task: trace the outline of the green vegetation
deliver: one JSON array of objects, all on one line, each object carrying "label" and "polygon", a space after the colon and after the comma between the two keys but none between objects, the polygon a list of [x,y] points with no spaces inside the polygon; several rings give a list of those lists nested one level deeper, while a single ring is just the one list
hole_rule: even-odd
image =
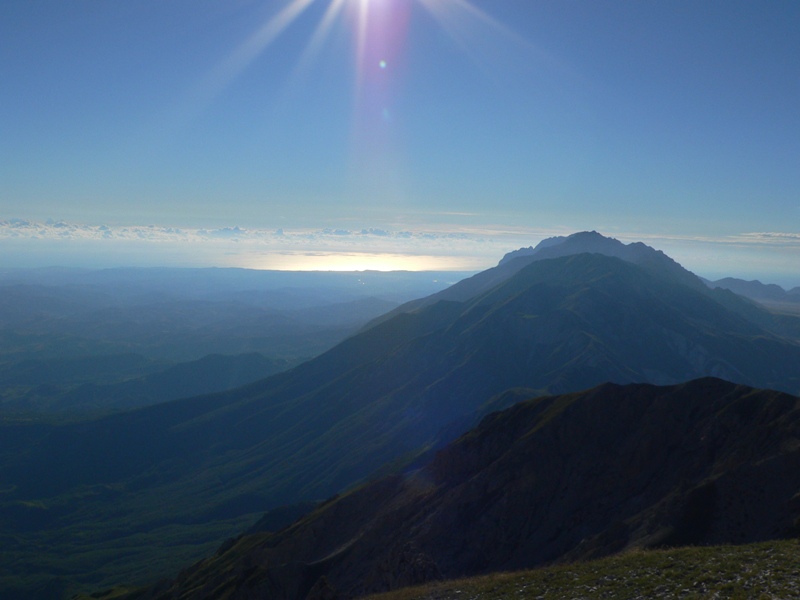
[{"label": "green vegetation", "polygon": [[469,600],[477,598],[488,600],[505,598],[558,599],[601,599],[670,598],[693,599],[708,598],[751,599],[797,598],[800,593],[800,545],[797,540],[767,542],[742,546],[695,547],[652,551],[632,551],[595,561],[558,566],[514,573],[500,573],[404,589],[370,597],[374,600]]},{"label": "green vegetation", "polygon": [[88,356],[77,359],[50,359],[46,361],[29,360],[22,363],[4,363],[0,359],[0,421],[7,423],[25,418],[53,422],[75,421],[181,398],[203,395],[243,386],[294,366],[299,362],[286,359],[271,359],[257,353],[250,353],[232,356],[210,355],[198,360],[174,365],[146,359],[137,355]]},{"label": "green vegetation", "polygon": [[[123,581],[146,582],[170,575],[197,559],[198,551],[209,556],[217,549],[219,539],[231,536],[251,526],[255,517],[251,515],[207,524],[203,526],[167,525],[138,533],[119,530],[106,531],[104,537],[100,525],[89,523],[89,519],[71,526],[61,528],[58,536],[42,532],[25,532],[0,535],[0,544],[11,561],[0,568],[0,580],[5,598],[49,598],[68,597],[69,593],[113,586],[120,583],[120,572],[127,573]],[[42,571],[52,575],[46,579],[41,576]],[[59,593],[48,592],[58,587]],[[73,574],[85,573],[84,578]]]}]

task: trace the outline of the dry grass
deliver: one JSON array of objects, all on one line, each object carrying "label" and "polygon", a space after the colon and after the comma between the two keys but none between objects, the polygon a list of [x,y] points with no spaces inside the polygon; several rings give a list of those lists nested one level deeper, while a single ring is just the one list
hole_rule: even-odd
[{"label": "dry grass", "polygon": [[652,551],[633,551],[595,561],[513,573],[495,574],[404,589],[373,597],[373,600],[486,600],[511,598],[544,600],[567,599],[575,600],[606,599],[698,599],[702,598],[737,599],[784,599],[800,597],[800,545],[797,539],[740,546],[699,547]]}]

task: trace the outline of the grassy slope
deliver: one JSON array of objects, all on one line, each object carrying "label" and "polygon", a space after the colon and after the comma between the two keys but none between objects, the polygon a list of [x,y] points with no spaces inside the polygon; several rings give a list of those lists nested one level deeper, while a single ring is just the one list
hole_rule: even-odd
[{"label": "grassy slope", "polygon": [[[218,539],[232,536],[253,525],[254,516],[248,515],[209,524],[202,528],[178,524],[164,526],[148,532],[115,536],[116,532],[110,532],[106,544],[95,544],[96,536],[89,534],[79,525],[63,528],[60,538],[34,533],[25,533],[0,536],[0,545],[12,560],[0,568],[3,598],[36,599],[67,598],[79,590],[109,587],[120,582],[120,571],[129,574],[125,581],[146,582],[173,575],[178,570],[196,560],[198,551],[210,556],[219,546]],[[44,570],[53,575],[44,578],[39,574]],[[74,573],[88,573],[84,578]]]},{"label": "grassy slope", "polygon": [[520,572],[495,574],[404,589],[375,596],[371,600],[438,600],[447,599],[470,600],[476,598],[487,600],[498,598],[574,599],[695,598],[739,598],[744,599],[795,598],[800,596],[800,545],[797,539],[738,546],[696,547],[650,551],[633,551],[599,560]]}]

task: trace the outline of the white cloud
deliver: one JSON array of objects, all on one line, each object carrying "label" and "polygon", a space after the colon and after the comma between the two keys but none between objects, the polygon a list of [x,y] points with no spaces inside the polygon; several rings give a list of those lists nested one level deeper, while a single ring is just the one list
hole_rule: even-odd
[{"label": "white cloud", "polygon": [[[57,221],[38,222],[22,219],[0,220],[0,239],[16,238],[41,239],[70,239],[78,241],[107,240],[111,237],[115,240],[142,240],[167,243],[209,243],[237,239],[241,242],[262,245],[307,245],[311,241],[322,246],[347,244],[367,248],[383,247],[387,244],[401,246],[413,243],[442,247],[464,245],[484,244],[503,247],[506,251],[518,248],[517,244],[531,245],[546,237],[572,233],[561,229],[516,228],[490,225],[485,227],[454,227],[443,229],[427,226],[413,230],[405,229],[393,231],[385,228],[374,227],[355,230],[333,227],[310,229],[253,229],[234,226],[195,229],[175,226],[144,225],[136,226],[91,225]],[[656,245],[658,242],[729,245],[751,244],[755,245],[800,246],[800,232],[748,232],[724,236],[676,235],[628,232],[609,234],[623,241],[642,241]]]},{"label": "white cloud", "polygon": [[[393,264],[401,264],[406,268],[413,268],[413,264],[400,257],[428,257],[427,265],[433,268],[475,270],[494,265],[504,253],[519,246],[518,232],[456,231],[448,229],[393,230],[383,227],[352,229],[333,227],[306,229],[254,229],[237,226],[208,227],[197,229],[174,226],[140,225],[115,226],[110,224],[90,225],[58,221],[36,222],[18,219],[0,221],[0,240],[14,239],[18,244],[29,243],[23,250],[37,250],[36,255],[51,249],[55,259],[63,260],[73,252],[77,257],[80,249],[94,254],[94,263],[104,256],[112,263],[124,252],[132,262],[138,253],[142,256],[152,256],[156,247],[165,260],[169,257],[183,257],[181,261],[202,264],[272,267],[271,256],[315,256],[320,258],[319,268],[324,268],[324,257],[349,256],[354,265],[358,256],[391,256]],[[526,244],[535,243],[528,234],[523,235]],[[279,263],[285,268],[288,263],[284,260]]]},{"label": "white cloud", "polygon": [[738,237],[746,243],[788,245],[800,247],[800,233],[774,232],[753,232],[749,233],[743,233]]}]

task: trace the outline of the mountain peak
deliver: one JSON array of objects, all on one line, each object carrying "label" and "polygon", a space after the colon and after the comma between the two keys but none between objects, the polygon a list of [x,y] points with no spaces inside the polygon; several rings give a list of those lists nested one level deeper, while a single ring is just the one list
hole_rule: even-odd
[{"label": "mountain peak", "polygon": [[583,231],[566,236],[558,236],[544,239],[535,247],[521,248],[506,254],[499,263],[498,267],[507,265],[514,261],[529,262],[587,253],[600,254],[617,258],[638,265],[647,267],[668,275],[694,288],[700,288],[704,285],[699,278],[662,252],[640,242],[625,244],[614,238],[604,236],[596,231]]},{"label": "mountain peak", "polygon": [[[534,247],[521,248],[506,254],[499,263],[499,266],[521,257],[537,256],[537,258],[552,258],[586,252],[605,254],[624,258],[620,254],[623,248],[634,246],[634,244],[627,246],[617,239],[604,236],[593,230],[574,233],[568,236],[558,236],[544,239]],[[640,244],[646,248],[645,244]]]},{"label": "mountain peak", "polygon": [[497,286],[531,263],[543,260],[560,258],[582,254],[597,254],[616,258],[643,268],[656,276],[699,290],[707,290],[706,284],[698,277],[662,252],[640,242],[626,244],[592,230],[577,232],[567,236],[558,236],[544,239],[534,247],[521,248],[506,254],[496,266],[481,272],[433,295],[407,303],[368,324],[367,329],[395,315],[416,310],[439,301],[449,301],[464,302]]}]

